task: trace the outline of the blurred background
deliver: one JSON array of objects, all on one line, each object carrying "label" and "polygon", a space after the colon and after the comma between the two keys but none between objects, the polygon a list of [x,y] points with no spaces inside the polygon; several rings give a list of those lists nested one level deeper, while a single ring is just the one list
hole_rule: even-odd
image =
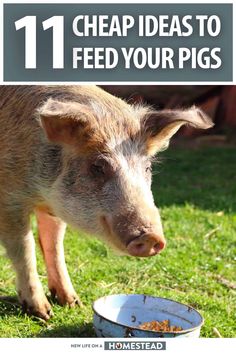
[{"label": "blurred background", "polygon": [[157,109],[170,109],[188,107],[194,104],[202,109],[211,117],[215,124],[214,128],[206,131],[198,130],[188,127],[182,127],[175,137],[175,143],[179,143],[199,145],[236,145],[236,86],[230,86],[216,85],[212,86],[206,85],[185,85],[181,86],[173,85],[150,85],[146,86],[142,85],[104,85],[103,89],[126,100],[131,103],[146,103],[151,105]]}]

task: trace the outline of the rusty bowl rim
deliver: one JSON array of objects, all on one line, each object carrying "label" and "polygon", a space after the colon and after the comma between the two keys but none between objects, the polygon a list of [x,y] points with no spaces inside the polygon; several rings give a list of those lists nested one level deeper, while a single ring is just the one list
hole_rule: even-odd
[{"label": "rusty bowl rim", "polygon": [[[97,299],[93,302],[92,307],[93,310],[96,315],[101,317],[105,320],[119,326],[131,329],[131,330],[135,330],[143,332],[148,332],[160,334],[182,334],[192,332],[202,327],[204,323],[204,319],[200,312],[193,307],[189,305],[182,303],[178,301],[163,297],[154,296],[145,294],[126,294],[122,293],[120,294],[112,294],[103,296]],[[192,327],[189,329],[187,329],[179,331],[157,331],[151,330],[141,329],[137,327],[123,324],[122,323],[111,320],[100,314],[96,311],[94,307],[96,302],[99,300],[109,297],[116,296],[134,296],[132,295],[142,296],[157,299],[161,299],[166,300],[177,303],[178,304],[183,305],[196,312],[199,316],[201,320],[200,324],[198,326]]]}]

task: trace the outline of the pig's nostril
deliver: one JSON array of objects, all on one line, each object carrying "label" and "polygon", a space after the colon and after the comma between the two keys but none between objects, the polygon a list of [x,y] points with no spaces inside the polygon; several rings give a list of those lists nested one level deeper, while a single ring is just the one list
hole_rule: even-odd
[{"label": "pig's nostril", "polygon": [[135,246],[136,253],[137,251],[139,255],[140,254],[144,252],[145,252],[145,248],[146,248],[144,243],[140,243],[142,242],[139,243],[138,242]]},{"label": "pig's nostril", "polygon": [[156,243],[155,243],[153,247],[153,249],[156,253],[161,251],[165,246],[165,243],[160,241]]},{"label": "pig's nostril", "polygon": [[159,242],[159,251],[160,251],[165,248],[166,242],[164,241],[165,242],[161,242],[163,241]]},{"label": "pig's nostril", "polygon": [[143,243],[139,243],[135,245],[137,246],[136,247],[139,249],[140,249],[145,245]]},{"label": "pig's nostril", "polygon": [[153,247],[155,251],[159,251],[160,249],[160,244],[158,243],[156,243]]}]

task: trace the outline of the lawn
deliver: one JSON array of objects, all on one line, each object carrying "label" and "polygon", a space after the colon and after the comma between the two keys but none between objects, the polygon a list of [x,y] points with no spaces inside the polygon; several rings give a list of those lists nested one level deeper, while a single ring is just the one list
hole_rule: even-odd
[{"label": "lawn", "polygon": [[[160,256],[143,259],[117,256],[102,243],[93,238],[89,238],[68,229],[65,244],[66,255],[69,272],[75,287],[84,305],[82,309],[78,308],[70,309],[54,305],[54,316],[47,324],[42,321],[28,317],[22,313],[15,299],[14,275],[9,262],[4,256],[0,257],[0,337],[90,337],[95,336],[92,325],[92,313],[91,304],[97,298],[106,294],[125,293],[142,293],[170,298],[194,306],[203,315],[205,322],[201,333],[202,337],[215,337],[214,327],[218,330],[223,337],[236,337],[236,148],[203,148],[195,150],[173,148],[161,154],[161,161],[154,167],[153,190],[156,202],[160,208],[167,240],[167,248]],[[46,275],[41,256],[38,249],[38,269],[46,291]],[[36,234],[35,222],[33,220],[33,226]],[[0,249],[2,256],[4,251]]]}]

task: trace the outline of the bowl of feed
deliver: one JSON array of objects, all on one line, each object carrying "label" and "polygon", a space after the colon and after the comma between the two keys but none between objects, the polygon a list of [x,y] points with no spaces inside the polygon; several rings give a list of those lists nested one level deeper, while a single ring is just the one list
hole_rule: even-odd
[{"label": "bowl of feed", "polygon": [[105,296],[98,299],[93,303],[93,313],[94,311],[93,321],[95,332],[98,337],[107,337],[120,338],[137,337],[143,338],[152,337],[162,338],[181,337],[199,337],[201,327],[204,321],[199,312],[192,307],[166,298],[156,297],[140,294],[120,294]]}]

